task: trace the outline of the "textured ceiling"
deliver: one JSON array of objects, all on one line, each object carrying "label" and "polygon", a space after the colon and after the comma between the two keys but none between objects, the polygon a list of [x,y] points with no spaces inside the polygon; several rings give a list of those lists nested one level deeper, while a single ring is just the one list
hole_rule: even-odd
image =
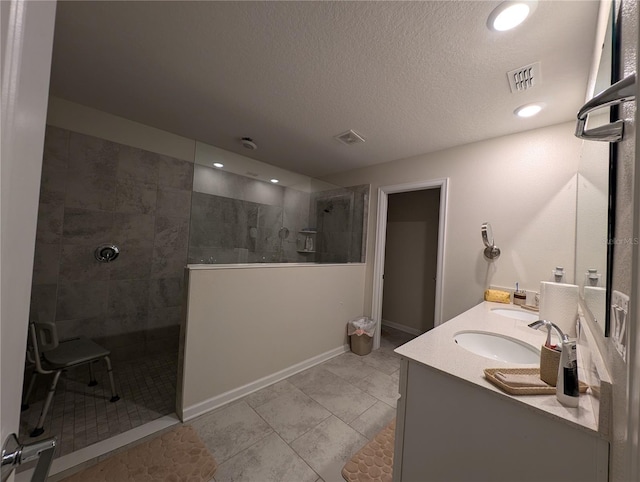
[{"label": "textured ceiling", "polygon": [[[58,2],[52,69],[51,94],[307,175],[320,176],[570,120],[583,103],[594,45],[598,1],[541,1],[532,17],[512,32],[492,32],[486,26],[486,19],[498,1],[360,2]],[[505,72],[541,60],[542,82],[528,92],[511,94]],[[534,100],[548,104],[541,115],[524,121],[513,116],[514,108]],[[352,128],[365,137],[367,142],[346,147],[332,137]],[[245,135],[253,138],[260,148],[254,152],[242,148],[238,140]]]}]

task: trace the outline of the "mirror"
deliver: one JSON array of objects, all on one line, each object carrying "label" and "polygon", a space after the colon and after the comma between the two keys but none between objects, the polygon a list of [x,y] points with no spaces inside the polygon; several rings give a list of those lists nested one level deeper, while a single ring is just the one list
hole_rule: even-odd
[{"label": "mirror", "polygon": [[493,234],[491,226],[489,223],[483,223],[481,227],[481,233],[483,241],[485,247],[484,254],[486,258],[491,260],[496,259],[500,256],[500,249],[495,246]]},{"label": "mirror", "polygon": [[[609,304],[610,266],[613,246],[607,241],[612,238],[614,208],[611,204],[610,194],[616,187],[611,185],[615,178],[615,144],[585,141],[578,172],[576,242],[575,283],[580,286],[580,294],[584,306],[590,313],[606,337],[609,332],[609,314],[606,308]],[[618,80],[616,73],[616,19],[618,3],[612,2],[600,60],[592,94],[596,95]],[[588,122],[590,128],[606,124],[618,117],[616,112],[612,107],[611,112],[605,108],[595,115],[590,115]]]}]

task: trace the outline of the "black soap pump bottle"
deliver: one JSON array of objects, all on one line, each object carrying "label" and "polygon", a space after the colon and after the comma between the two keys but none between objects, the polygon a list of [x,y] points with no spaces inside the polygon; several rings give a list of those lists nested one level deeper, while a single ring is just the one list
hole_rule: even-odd
[{"label": "black soap pump bottle", "polygon": [[577,358],[577,350],[576,341],[571,341],[567,339],[562,341],[562,349],[558,372],[558,376],[556,388],[556,394],[558,401],[564,405],[571,407],[578,407],[579,403],[579,388]]}]

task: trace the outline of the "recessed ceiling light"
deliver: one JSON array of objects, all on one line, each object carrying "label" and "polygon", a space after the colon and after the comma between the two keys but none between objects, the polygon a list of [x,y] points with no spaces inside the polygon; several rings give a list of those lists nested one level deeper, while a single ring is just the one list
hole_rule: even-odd
[{"label": "recessed ceiling light", "polygon": [[512,29],[519,25],[534,11],[537,6],[537,0],[529,1],[507,1],[502,3],[490,13],[487,23],[489,29],[496,31],[504,31]]},{"label": "recessed ceiling light", "polygon": [[225,166],[222,163],[216,162],[212,164],[214,165],[213,166],[217,168],[221,168]]},{"label": "recessed ceiling light", "polygon": [[273,184],[278,183],[279,183],[279,180],[274,178],[275,179],[271,179],[270,182],[275,183]]},{"label": "recessed ceiling light", "polygon": [[543,104],[539,103],[529,104],[518,107],[514,112],[518,116],[524,118],[532,117],[540,112],[543,108]]}]

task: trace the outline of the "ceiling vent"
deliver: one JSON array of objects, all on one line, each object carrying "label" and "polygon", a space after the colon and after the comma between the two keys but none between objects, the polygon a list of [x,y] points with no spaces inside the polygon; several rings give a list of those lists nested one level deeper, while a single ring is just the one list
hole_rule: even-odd
[{"label": "ceiling vent", "polygon": [[512,93],[521,92],[528,90],[532,88],[541,82],[541,75],[540,62],[535,62],[535,63],[527,65],[518,69],[513,70],[507,73],[510,87]]},{"label": "ceiling vent", "polygon": [[353,130],[349,130],[334,137],[334,138],[343,143],[347,145],[351,145],[365,142],[365,139],[361,135],[357,133]]}]

